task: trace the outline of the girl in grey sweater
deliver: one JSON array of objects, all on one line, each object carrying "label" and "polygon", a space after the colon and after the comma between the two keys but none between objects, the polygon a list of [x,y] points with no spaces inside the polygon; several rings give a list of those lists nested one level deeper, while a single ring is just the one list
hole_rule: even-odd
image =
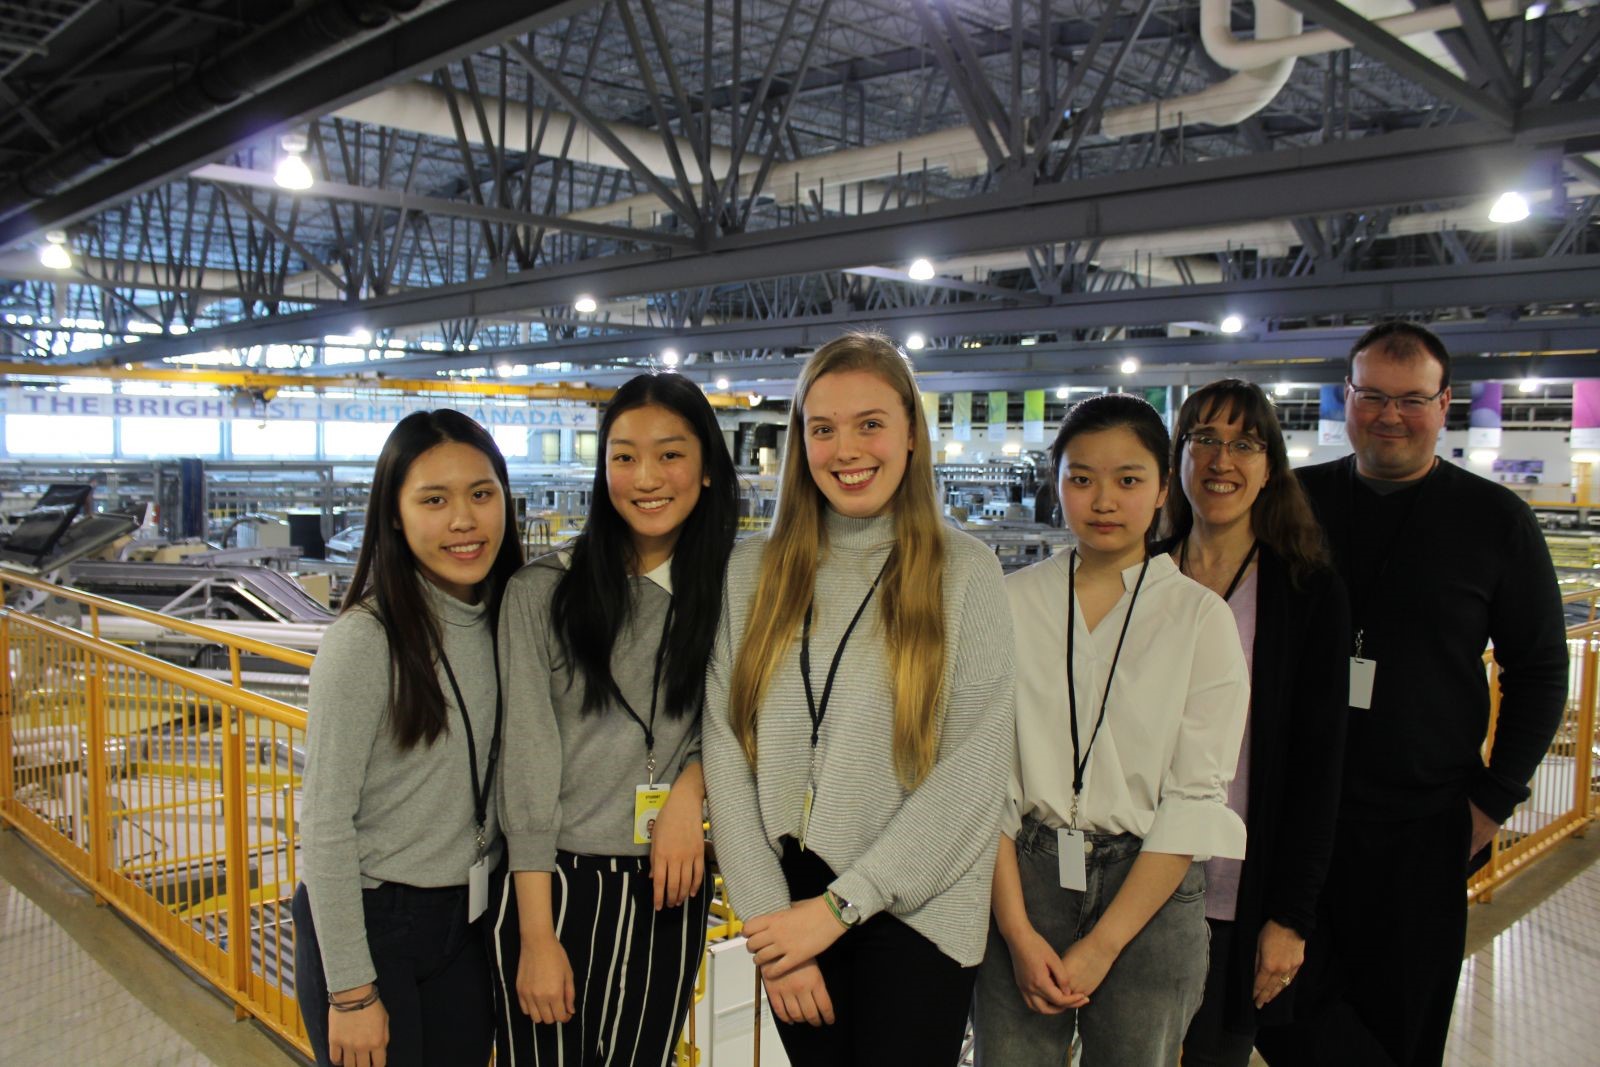
[{"label": "girl in grey sweater", "polygon": [[713,838],[732,904],[741,916],[790,1060],[799,1066],[850,1063],[954,1064],[958,1058],[977,964],[983,953],[993,858],[1012,757],[1013,665],[1011,623],[997,562],[989,548],[940,521],[925,417],[909,364],[885,337],[852,334],[823,347],[808,361],[792,408],[777,519],[769,537],[739,544],[730,563],[724,618],[708,677],[704,744]]},{"label": "girl in grey sweater", "polygon": [[493,1040],[488,965],[477,918],[487,904],[488,876],[501,851],[493,800],[501,717],[492,625],[500,592],[521,561],[504,459],[489,434],[464,414],[443,409],[412,414],[395,426],[376,463],[360,555],[344,610],[327,632],[312,669],[300,841],[302,883],[294,897],[296,995],[317,1062],[352,1067],[486,1063]]},{"label": "girl in grey sweater", "polygon": [[698,387],[675,373],[632,378],[612,398],[600,425],[601,451],[586,528],[569,551],[536,560],[511,579],[500,624],[507,711],[507,772],[503,778],[503,816],[512,874],[498,892],[494,926],[499,1022],[497,1064],[662,1065],[668,1062],[689,1006],[703,947],[709,893],[704,891],[703,781],[699,753],[704,670],[716,629],[724,570],[737,526],[737,479],[710,403]]}]

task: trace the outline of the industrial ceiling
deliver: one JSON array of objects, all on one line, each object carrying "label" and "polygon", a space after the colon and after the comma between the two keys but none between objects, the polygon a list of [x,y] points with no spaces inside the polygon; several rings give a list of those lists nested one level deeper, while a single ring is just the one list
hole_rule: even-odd
[{"label": "industrial ceiling", "polygon": [[[447,0],[11,0],[0,16],[0,356],[46,364],[149,364],[184,357],[299,373],[498,374],[514,381],[614,383],[649,362],[742,390],[781,395],[804,353],[845,328],[871,325],[924,345],[912,354],[929,382],[1006,388],[1103,380],[1130,354],[1152,384],[1230,369],[1306,382],[1335,379],[1350,339],[1373,318],[1401,313],[1436,325],[1463,357],[1461,377],[1600,375],[1600,11],[1590,2],[1335,0],[666,0],[503,4]],[[314,184],[293,193],[274,182],[286,150],[300,147]],[[1517,223],[1491,223],[1488,208],[1505,191],[1520,192],[1531,214]],[[39,256],[53,242],[70,253],[70,266],[52,269]],[[907,277],[915,258],[931,261],[932,278]]]}]

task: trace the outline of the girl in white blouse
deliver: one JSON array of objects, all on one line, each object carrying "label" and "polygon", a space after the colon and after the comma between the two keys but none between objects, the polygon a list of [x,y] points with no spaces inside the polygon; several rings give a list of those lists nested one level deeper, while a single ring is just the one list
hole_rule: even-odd
[{"label": "girl in white blouse", "polygon": [[1177,1062],[1181,1039],[1202,997],[1207,961],[1203,859],[1244,856],[1245,825],[1225,804],[1237,760],[1248,702],[1248,676],[1236,627],[1222,598],[1182,575],[1169,556],[1149,553],[1148,542],[1168,488],[1169,435],[1155,410],[1141,399],[1121,393],[1088,399],[1071,409],[1050,450],[1061,508],[1078,548],[1013,574],[1006,580],[1018,642],[1017,761],[996,864],[991,931],[975,997],[976,1063],[1012,1067],[1066,1063],[1076,1032],[1082,1034],[1084,1067],[1150,1067]]}]

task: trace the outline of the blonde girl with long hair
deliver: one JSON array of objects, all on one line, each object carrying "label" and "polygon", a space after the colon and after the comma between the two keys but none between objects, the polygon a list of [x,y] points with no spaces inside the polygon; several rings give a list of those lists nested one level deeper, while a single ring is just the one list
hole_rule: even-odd
[{"label": "blonde girl with long hair", "polygon": [[921,399],[907,359],[881,334],[850,334],[814,353],[799,381],[791,410],[777,516],[769,535],[737,545],[730,563],[721,628],[708,674],[703,757],[717,855],[792,1064],[956,1063],[978,962],[983,956],[992,864],[1013,752],[1013,641],[1000,569],[991,550],[941,520]]}]

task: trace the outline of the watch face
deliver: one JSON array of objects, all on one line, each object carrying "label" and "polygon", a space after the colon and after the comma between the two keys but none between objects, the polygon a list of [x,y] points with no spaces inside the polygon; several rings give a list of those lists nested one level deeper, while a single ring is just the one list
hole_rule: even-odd
[{"label": "watch face", "polygon": [[847,926],[853,926],[860,922],[860,914],[858,909],[853,905],[841,902],[841,915],[844,921]]}]

